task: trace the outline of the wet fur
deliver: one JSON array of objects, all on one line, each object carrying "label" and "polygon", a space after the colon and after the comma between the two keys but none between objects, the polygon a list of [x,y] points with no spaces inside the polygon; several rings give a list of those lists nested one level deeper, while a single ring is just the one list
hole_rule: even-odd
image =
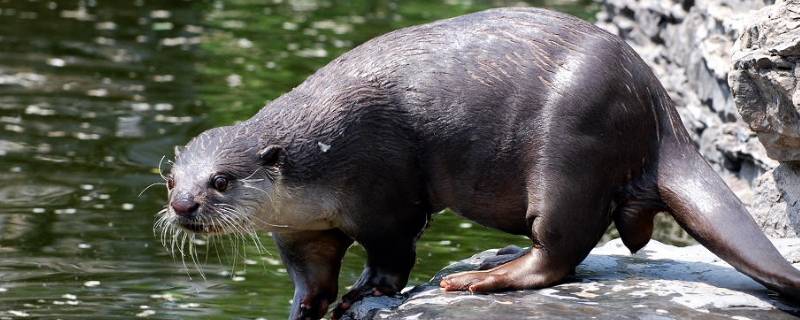
[{"label": "wet fur", "polygon": [[[652,215],[667,210],[701,243],[756,280],[791,297],[797,297],[799,273],[783,259],[760,232],[743,207],[694,149],[669,97],[645,63],[622,40],[569,15],[538,9],[496,9],[395,31],[369,41],[332,61],[290,92],[273,101],[252,118],[236,126],[213,129],[192,141],[179,157],[175,167],[185,172],[229,170],[237,179],[261,169],[256,151],[272,144],[285,148],[285,161],[263,169],[263,180],[254,186],[269,194],[246,205],[237,196],[211,195],[208,201],[232,203],[256,221],[268,221],[296,287],[291,318],[321,318],[338,295],[336,283],[343,253],[355,240],[365,247],[368,257],[363,275],[334,310],[335,318],[364,295],[396,293],[405,286],[415,258],[414,244],[426,226],[431,213],[447,207],[485,226],[530,237],[534,249],[490,269],[448,277],[441,285],[449,290],[491,291],[545,287],[558,282],[583,260],[613,220],[626,244],[633,252],[646,244],[652,232]],[[176,181],[182,187],[205,183],[202,177]],[[211,156],[205,163],[194,158]]]}]

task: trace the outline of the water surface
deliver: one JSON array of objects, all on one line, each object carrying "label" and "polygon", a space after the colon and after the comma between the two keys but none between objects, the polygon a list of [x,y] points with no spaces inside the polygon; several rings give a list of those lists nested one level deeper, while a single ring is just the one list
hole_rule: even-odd
[{"label": "water surface", "polygon": [[[0,316],[23,316],[66,319],[161,318],[286,318],[293,288],[268,235],[262,236],[267,252],[258,252],[253,244],[197,242],[206,278],[203,280],[190,262],[187,266],[164,249],[151,231],[155,213],[165,204],[165,190],[157,186],[137,196],[147,185],[160,180],[157,167],[160,158],[205,129],[246,119],[267,102],[292,88],[326,62],[368,39],[394,29],[492,7],[520,4],[502,1],[271,1],[267,5],[255,0],[219,1],[52,1],[0,0],[0,239]],[[512,243],[527,245],[523,238],[492,231],[447,213],[437,216],[418,246],[418,260],[411,283],[423,282],[448,263],[479,251]],[[597,8],[589,1],[528,1],[590,19]],[[347,255],[340,282],[343,288],[357,278],[364,260],[363,249],[356,247]],[[664,226],[661,238],[681,243],[686,237]]]}]

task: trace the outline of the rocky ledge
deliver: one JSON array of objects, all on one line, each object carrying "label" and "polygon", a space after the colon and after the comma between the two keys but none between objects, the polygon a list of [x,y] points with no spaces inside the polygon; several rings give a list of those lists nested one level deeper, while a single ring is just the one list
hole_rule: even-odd
[{"label": "rocky ledge", "polygon": [[[444,292],[436,285],[443,276],[456,272],[475,269],[483,259],[493,255],[496,250],[489,250],[449,266],[441,271],[428,283],[407,289],[404,294],[396,297],[370,297],[352,307],[344,319],[477,319],[481,320],[498,319],[726,319],[795,319],[800,313],[800,307],[793,307],[749,278],[739,273],[701,246],[677,247],[653,241],[636,254],[631,255],[620,240],[616,239],[594,249],[567,282],[550,288],[489,294],[472,294],[460,292]],[[800,239],[774,239],[775,246],[796,266],[800,266]]]}]

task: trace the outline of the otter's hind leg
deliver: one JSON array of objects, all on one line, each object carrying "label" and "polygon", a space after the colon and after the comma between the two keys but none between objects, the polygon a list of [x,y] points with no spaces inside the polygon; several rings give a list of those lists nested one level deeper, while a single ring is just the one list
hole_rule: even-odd
[{"label": "otter's hind leg", "polygon": [[527,289],[547,287],[555,284],[571,273],[574,269],[587,255],[600,238],[611,221],[609,212],[610,196],[604,183],[602,175],[591,175],[585,167],[547,171],[548,177],[534,181],[546,181],[531,197],[532,201],[528,209],[527,217],[532,229],[533,246],[530,252],[514,260],[489,270],[465,272],[446,276],[439,285],[447,290],[468,290],[474,292],[486,292],[517,289]]},{"label": "otter's hind leg", "polygon": [[324,316],[330,304],[336,300],[338,288],[338,278],[342,259],[347,249],[353,241],[339,230],[329,230],[325,231],[306,231],[286,233],[273,233],[273,237],[279,249],[281,257],[287,267],[295,287],[295,292],[291,312],[290,319],[318,319]]}]

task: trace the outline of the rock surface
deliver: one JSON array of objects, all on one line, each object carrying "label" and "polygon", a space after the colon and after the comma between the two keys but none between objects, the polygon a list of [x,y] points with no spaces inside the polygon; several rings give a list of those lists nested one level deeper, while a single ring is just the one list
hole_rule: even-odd
[{"label": "rock surface", "polygon": [[[741,274],[700,246],[674,247],[653,241],[637,254],[631,256],[618,238],[595,249],[577,269],[575,275],[566,283],[545,289],[508,292],[485,295],[459,292],[444,292],[436,285],[443,276],[455,272],[474,269],[486,257],[493,255],[496,250],[489,250],[449,266],[437,274],[431,282],[410,289],[404,295],[396,297],[370,297],[354,305],[344,319],[554,319],[793,319],[800,314],[800,308],[792,307],[749,278]],[[779,250],[793,262],[800,262],[800,238],[774,240]]]},{"label": "rock surface", "polygon": [[800,237],[800,166],[788,164],[782,164],[759,177],[756,184],[751,213],[764,232],[775,237]]},{"label": "rock surface", "polygon": [[733,47],[733,70],[730,74],[729,79],[737,107],[742,117],[757,134],[771,158],[782,161],[800,161],[800,86],[798,82],[800,75],[800,0],[780,1],[753,14],[746,28]]}]

